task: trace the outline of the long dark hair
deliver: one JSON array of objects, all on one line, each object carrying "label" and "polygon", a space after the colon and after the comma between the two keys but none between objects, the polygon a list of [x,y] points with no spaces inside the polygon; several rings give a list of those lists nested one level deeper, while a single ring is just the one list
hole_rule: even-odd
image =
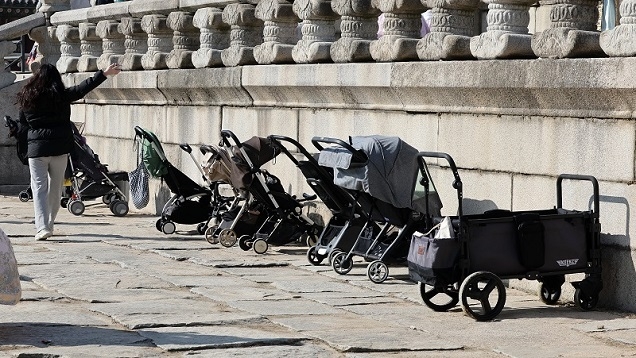
[{"label": "long dark hair", "polygon": [[36,107],[45,100],[46,103],[56,103],[63,92],[65,87],[60,74],[56,67],[51,64],[42,64],[38,70],[33,75],[19,92],[17,95],[17,103],[21,109],[32,109]]}]

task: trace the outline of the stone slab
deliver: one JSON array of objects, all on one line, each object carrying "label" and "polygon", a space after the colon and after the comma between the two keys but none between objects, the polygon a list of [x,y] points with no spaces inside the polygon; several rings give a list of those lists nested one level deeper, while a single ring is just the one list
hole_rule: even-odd
[{"label": "stone slab", "polygon": [[270,300],[258,302],[256,301],[243,301],[227,302],[228,305],[239,310],[250,312],[265,316],[288,315],[300,315],[304,316],[311,315],[333,315],[341,313],[341,311],[330,306],[294,296],[293,300]]},{"label": "stone slab", "polygon": [[343,356],[340,353],[326,346],[303,341],[301,344],[291,345],[284,345],[262,346],[218,349],[209,349],[196,352],[196,357],[205,358],[226,358],[228,357],[239,358],[243,357],[248,358],[256,357],[263,358],[297,357],[310,358],[339,358]]},{"label": "stone slab", "polygon": [[[92,315],[85,305],[78,306],[70,304],[69,300],[63,299],[57,299],[54,301],[43,300],[39,301],[20,301],[16,306],[10,306],[0,305],[0,316],[3,317],[0,327],[11,324],[17,325],[40,326],[90,326],[94,327],[110,325],[110,321],[107,317]],[[1,339],[3,334],[8,334],[8,329],[0,328],[0,342],[8,342]]]},{"label": "stone slab", "polygon": [[191,289],[191,292],[204,296],[216,301],[228,302],[245,301],[282,300],[290,300],[298,296],[276,290],[278,289],[264,287],[253,287],[248,285],[235,288],[231,286],[221,289],[205,287],[196,287]]},{"label": "stone slab", "polygon": [[46,16],[42,13],[36,13],[31,15],[20,18],[9,23],[3,24],[0,28],[0,41],[4,41],[13,40],[22,36],[29,33],[31,29],[37,27],[46,25]]}]

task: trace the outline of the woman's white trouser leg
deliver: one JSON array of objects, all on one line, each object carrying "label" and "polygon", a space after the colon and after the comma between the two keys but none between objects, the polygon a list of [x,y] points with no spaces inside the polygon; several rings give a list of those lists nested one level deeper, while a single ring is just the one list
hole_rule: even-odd
[{"label": "woman's white trouser leg", "polygon": [[45,229],[52,230],[55,218],[59,209],[65,169],[66,169],[68,155],[49,157],[29,158],[29,166],[31,178],[31,187],[33,194],[36,233]]}]

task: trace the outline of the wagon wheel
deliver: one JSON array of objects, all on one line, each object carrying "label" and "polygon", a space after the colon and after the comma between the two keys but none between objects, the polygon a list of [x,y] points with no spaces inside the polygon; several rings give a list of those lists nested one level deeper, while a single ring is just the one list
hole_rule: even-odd
[{"label": "wagon wheel", "polygon": [[463,311],[468,315],[478,321],[485,321],[494,319],[502,310],[505,304],[506,296],[505,287],[501,279],[491,272],[483,271],[479,271],[470,275],[462,282],[459,292]]},{"label": "wagon wheel", "polygon": [[550,305],[555,305],[558,301],[560,297],[561,293],[561,286],[555,286],[544,283],[542,283],[540,290],[540,298],[543,303]]},{"label": "wagon wheel", "polygon": [[325,257],[326,256],[320,255],[317,252],[317,247],[315,246],[311,246],[307,251],[307,258],[310,264],[316,266],[321,264]]},{"label": "wagon wheel", "polygon": [[585,293],[579,288],[575,289],[574,301],[578,308],[584,311],[588,311],[595,308],[598,302],[598,294],[589,295]]},{"label": "wagon wheel", "polygon": [[420,293],[423,301],[428,307],[437,312],[444,312],[456,306],[459,301],[459,294],[455,286],[451,285],[441,287],[437,286],[431,286],[421,282],[419,283]]}]

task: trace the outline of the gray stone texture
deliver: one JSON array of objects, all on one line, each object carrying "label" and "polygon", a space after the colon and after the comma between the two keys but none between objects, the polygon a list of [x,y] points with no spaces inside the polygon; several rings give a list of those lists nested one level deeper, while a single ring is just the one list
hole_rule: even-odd
[{"label": "gray stone texture", "polygon": [[379,0],[372,3],[375,7],[385,14],[383,23],[384,33],[378,40],[372,41],[370,48],[371,55],[374,60],[379,62],[400,61],[414,60],[418,59],[417,48],[420,36],[421,20],[421,14],[428,7],[418,0],[393,1],[395,0]]},{"label": "gray stone texture", "polygon": [[6,24],[0,26],[0,41],[4,41],[16,39],[25,34],[28,34],[30,30],[36,27],[42,26],[46,25],[46,20],[44,14],[40,13],[36,13]]}]

